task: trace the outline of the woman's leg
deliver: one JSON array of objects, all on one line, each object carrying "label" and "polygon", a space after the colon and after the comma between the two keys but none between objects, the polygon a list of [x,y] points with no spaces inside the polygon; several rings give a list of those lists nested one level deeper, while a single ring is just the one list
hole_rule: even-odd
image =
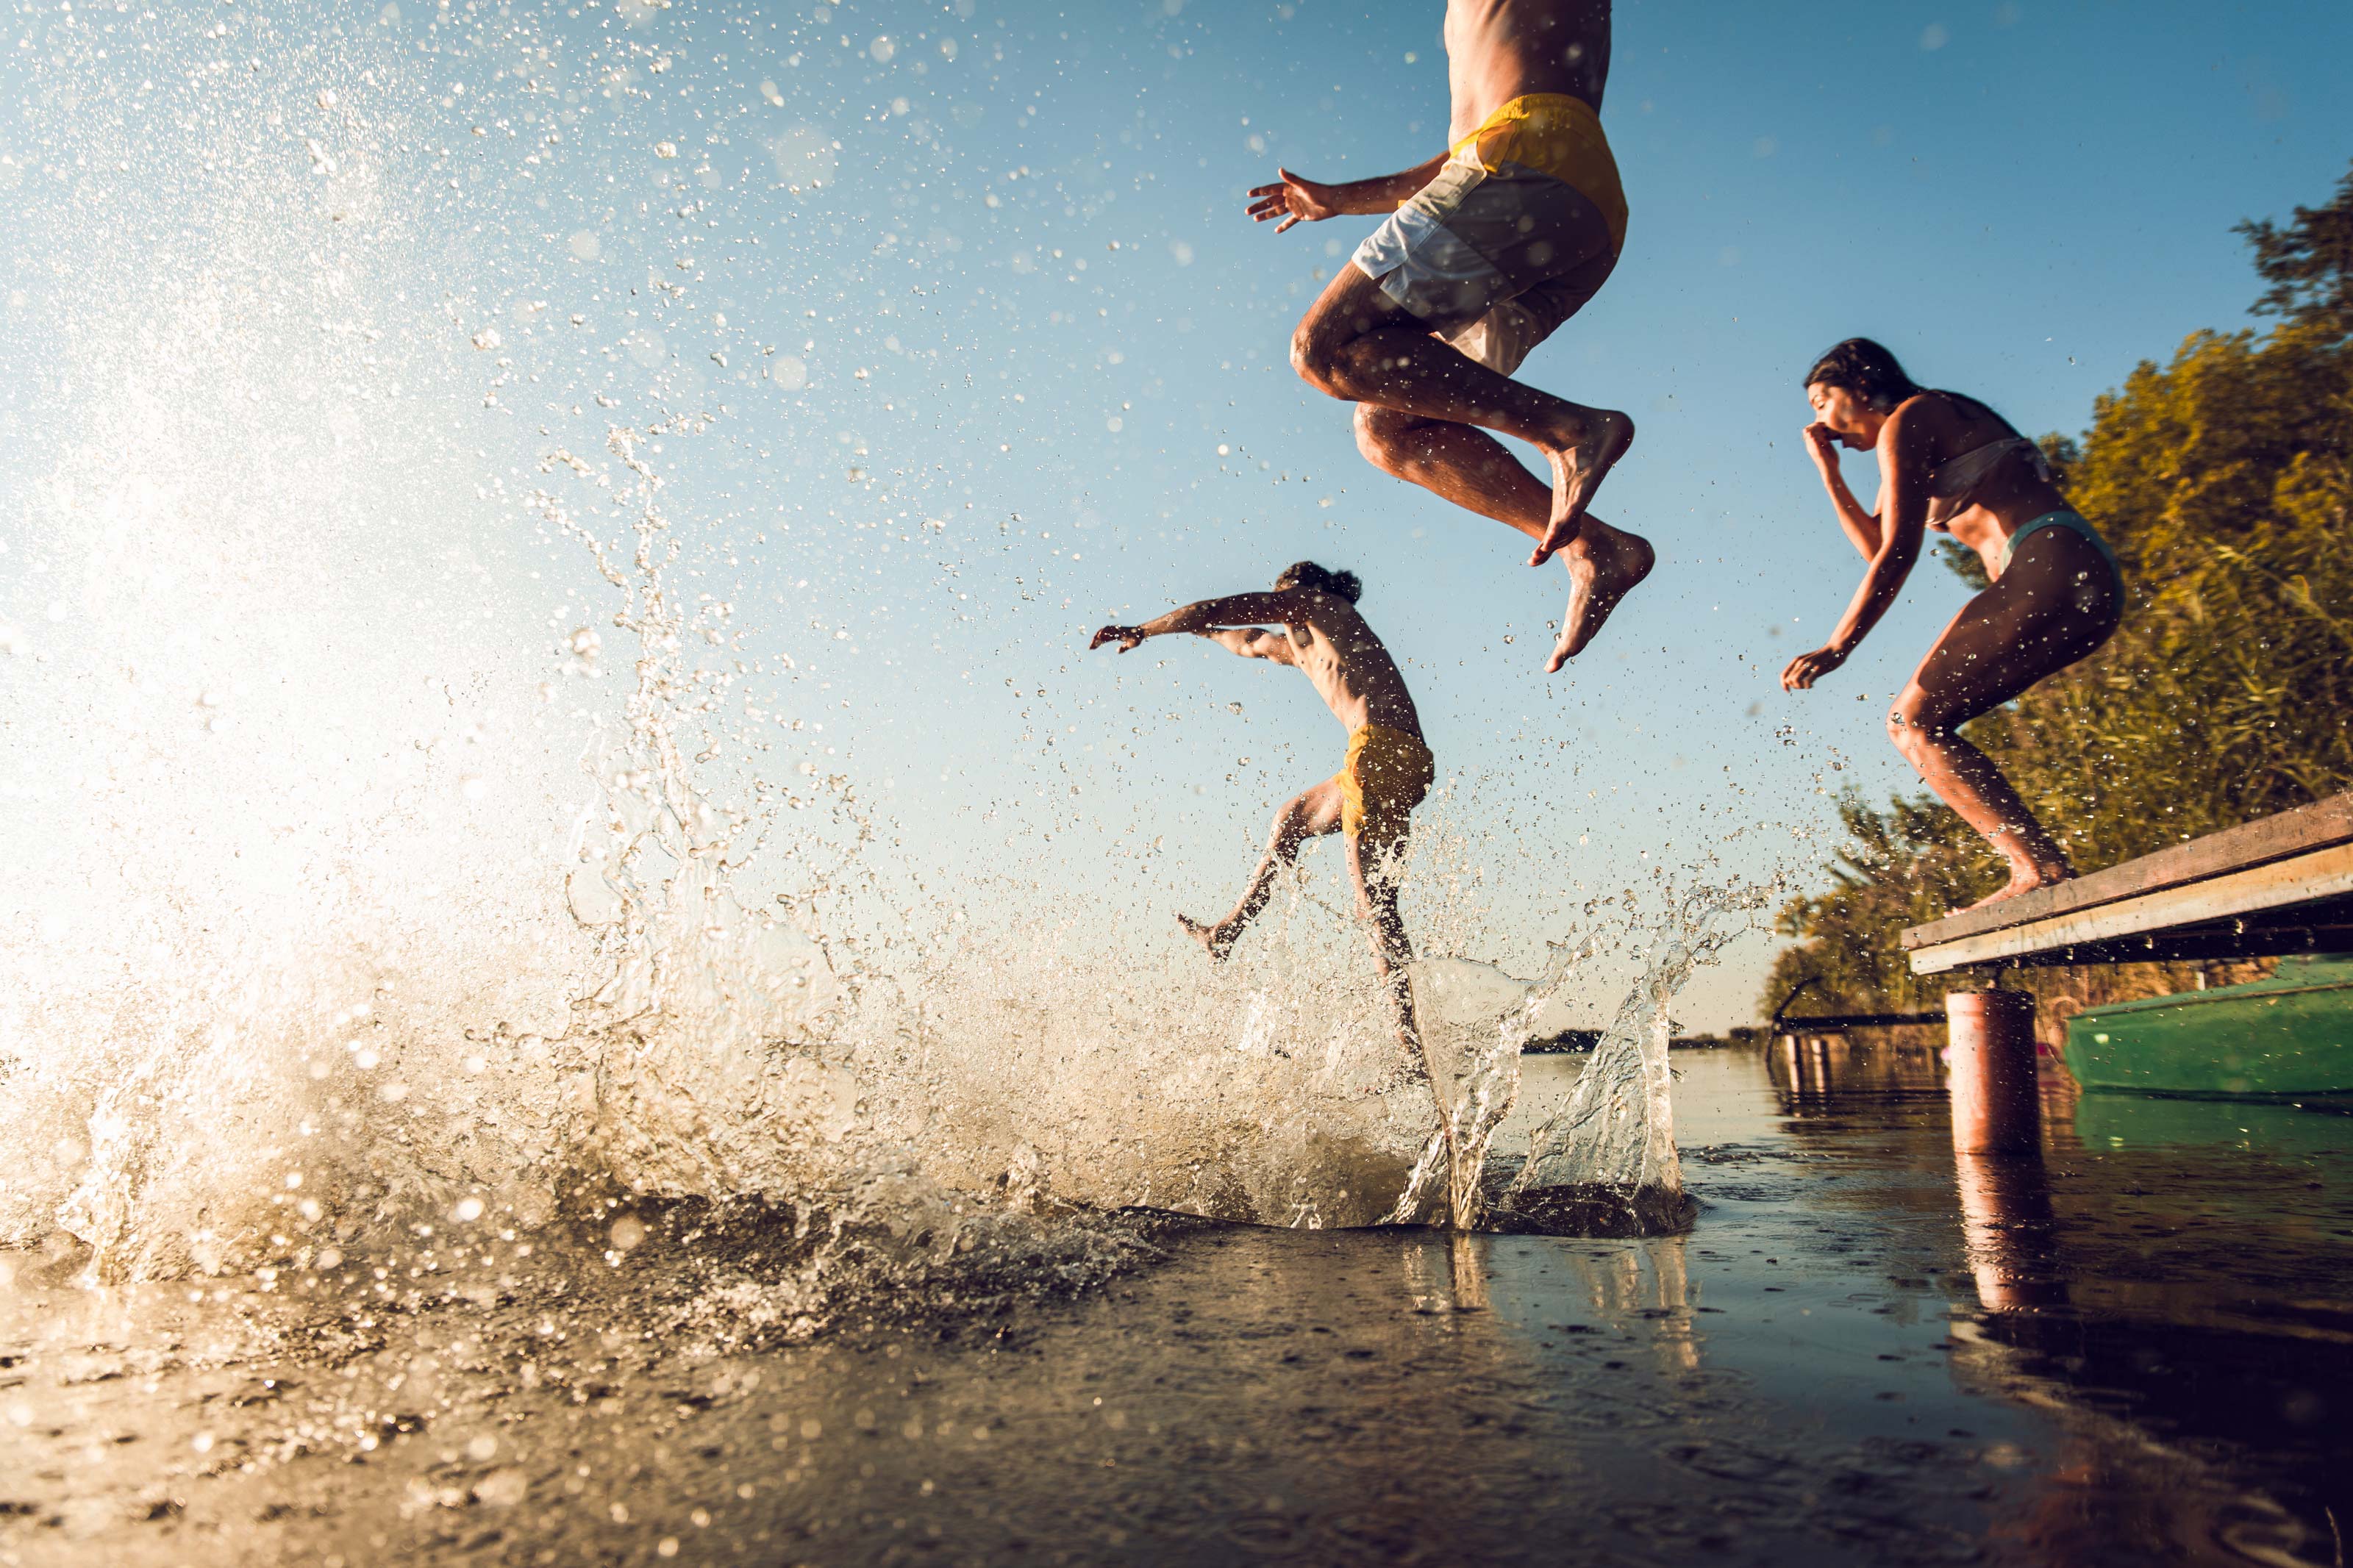
[{"label": "woman's leg", "polygon": [[2021,544],[2000,580],[1964,607],[1936,643],[1889,713],[1890,737],[1932,790],[1994,846],[2011,865],[2010,881],[1984,903],[2004,899],[2073,876],[2066,856],[1986,754],[1958,735],[1958,728],[2092,653],[2111,635],[2121,615],[2122,596],[2113,570],[2090,542],[2071,530],[2042,529]]},{"label": "woman's leg", "polygon": [[1180,913],[1177,918],[1185,930],[1202,944],[1212,959],[1222,960],[1249,922],[1261,911],[1270,897],[1276,874],[1294,863],[1299,848],[1308,839],[1339,830],[1343,794],[1336,777],[1314,786],[1285,803],[1274,817],[1269,846],[1240,900],[1227,917],[1213,925],[1203,925]]}]

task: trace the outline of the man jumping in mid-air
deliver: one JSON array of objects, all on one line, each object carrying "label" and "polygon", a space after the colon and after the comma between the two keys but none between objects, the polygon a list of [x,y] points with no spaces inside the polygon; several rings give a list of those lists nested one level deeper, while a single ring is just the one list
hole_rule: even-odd
[{"label": "man jumping in mid-air", "polygon": [[[1301,376],[1333,396],[1356,402],[1358,447],[1376,466],[1530,536],[1532,567],[1559,552],[1572,582],[1559,639],[1546,668],[1554,672],[1586,646],[1621,597],[1651,572],[1655,553],[1641,537],[1609,527],[1585,510],[1635,433],[1625,413],[1579,405],[1509,379],[1529,353],[1599,290],[1623,247],[1627,208],[1598,114],[1610,56],[1609,0],[1449,0],[1444,25],[1451,97],[1451,150],[1401,174],[1331,186],[1280,171],[1281,182],[1252,189],[1251,216],[1289,226],[1342,215],[1388,214],[1295,329],[1291,357]],[[1531,442],[1549,459],[1550,485],[1528,473],[1486,429]]]},{"label": "man jumping in mid-air", "polygon": [[1357,576],[1303,561],[1285,569],[1270,593],[1248,594],[1189,604],[1138,626],[1104,626],[1089,647],[1116,642],[1124,653],[1152,637],[1184,632],[1211,637],[1240,656],[1267,659],[1301,669],[1350,734],[1342,771],[1286,802],[1275,816],[1269,847],[1240,900],[1223,920],[1208,926],[1179,915],[1180,924],[1219,961],[1269,899],[1277,872],[1293,864],[1305,840],[1337,831],[1345,837],[1348,868],[1371,931],[1373,957],[1395,1004],[1406,1076],[1424,1076],[1406,971],[1413,956],[1397,907],[1411,811],[1424,799],[1434,779],[1434,760],[1422,738],[1416,708],[1391,655],[1354,605],[1362,590]]}]

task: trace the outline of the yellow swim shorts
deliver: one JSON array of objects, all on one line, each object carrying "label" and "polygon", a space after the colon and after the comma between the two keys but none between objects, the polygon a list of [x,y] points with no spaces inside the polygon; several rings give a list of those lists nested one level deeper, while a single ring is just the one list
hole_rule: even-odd
[{"label": "yellow swim shorts", "polygon": [[1410,812],[1426,797],[1435,777],[1434,757],[1420,737],[1381,725],[1366,724],[1352,731],[1343,767],[1335,776],[1343,791],[1342,832],[1352,837],[1369,836],[1383,839],[1400,837],[1408,831]]},{"label": "yellow swim shorts", "polygon": [[1628,211],[1616,164],[1594,110],[1574,96],[1539,94],[1510,100],[1455,146],[1439,174],[1370,235],[1355,253],[1354,263],[1396,303],[1477,362],[1509,375],[1537,344],[1590,300],[1611,273],[1624,243]]}]

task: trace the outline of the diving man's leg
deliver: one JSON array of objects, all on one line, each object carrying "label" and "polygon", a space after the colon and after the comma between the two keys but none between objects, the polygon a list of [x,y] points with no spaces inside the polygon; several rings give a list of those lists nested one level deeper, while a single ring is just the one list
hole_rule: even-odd
[{"label": "diving man's leg", "polygon": [[1294,331],[1291,359],[1302,377],[1335,398],[1377,404],[1419,416],[1491,428],[1529,442],[1546,454],[1555,474],[1546,522],[1528,563],[1535,566],[1578,537],[1585,507],[1633,438],[1634,422],[1621,412],[1581,405],[1517,382],[1472,360],[1431,332],[1430,325],[1395,303],[1366,272],[1353,265],[1343,268]]},{"label": "diving man's leg", "polygon": [[[1373,465],[1470,510],[1504,522],[1541,544],[1549,524],[1554,495],[1493,437],[1469,425],[1426,418],[1367,402],[1356,408],[1356,427],[1358,448]],[[1575,539],[1558,553],[1572,583],[1558,640],[1545,668],[1553,673],[1587,645],[1621,597],[1650,573],[1655,552],[1642,537],[1615,529],[1588,512]]]},{"label": "diving man's leg", "polygon": [[1424,1071],[1408,971],[1414,956],[1398,911],[1398,897],[1408,841],[1404,830],[1385,831],[1369,821],[1368,830],[1345,837],[1348,869],[1357,894],[1360,913],[1366,921],[1376,967],[1388,988],[1397,1017],[1398,1034],[1408,1071]]},{"label": "diving man's leg", "polygon": [[1268,847],[1240,900],[1227,917],[1213,925],[1205,925],[1181,914],[1178,922],[1215,960],[1222,960],[1249,922],[1261,910],[1270,897],[1276,875],[1294,863],[1299,848],[1309,839],[1339,830],[1344,795],[1336,777],[1314,786],[1286,802],[1274,817]]},{"label": "diving man's leg", "polygon": [[[1549,671],[1585,647],[1619,601],[1650,572],[1655,554],[1641,537],[1608,527],[1583,510],[1594,489],[1632,437],[1632,421],[1614,411],[1586,408],[1516,382],[1466,356],[1388,298],[1363,271],[1351,264],[1330,285],[1294,333],[1293,358],[1303,377],[1333,395],[1359,402],[1357,440],[1369,460],[1461,506],[1508,523],[1534,540],[1531,565],[1561,552],[1572,590]],[[1528,473],[1480,425],[1529,441],[1546,452],[1555,472],[1550,489]]]}]

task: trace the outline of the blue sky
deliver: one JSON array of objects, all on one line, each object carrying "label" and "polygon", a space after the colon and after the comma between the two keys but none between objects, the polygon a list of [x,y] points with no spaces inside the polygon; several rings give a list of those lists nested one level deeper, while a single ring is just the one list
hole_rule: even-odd
[{"label": "blue sky", "polygon": [[[1440,148],[1447,116],[1439,4],[750,5],[441,6],[227,7],[205,26],[100,5],[22,7],[2,75],[26,116],[0,135],[0,179],[72,217],[11,237],[7,492],[22,505],[90,374],[73,345],[102,303],[54,289],[69,267],[173,268],[210,243],[195,222],[161,260],[125,252],[121,213],[169,214],[202,184],[199,121],[253,149],[383,173],[378,316],[432,340],[381,346],[426,393],[451,521],[479,539],[497,661],[555,668],[551,630],[595,591],[515,504],[552,444],[592,449],[606,420],[715,412],[708,435],[665,444],[666,504],[692,562],[728,596],[773,708],[805,719],[786,742],[860,779],[904,861],[934,882],[1006,878],[1162,933],[1170,910],[1212,912],[1233,895],[1276,802],[1335,767],[1344,737],[1302,682],[1186,639],[1088,657],[1093,626],[1261,584],[1300,556],[1361,573],[1366,613],[1404,659],[1494,913],[1461,948],[1525,971],[1593,898],[1667,875],[1802,876],[1823,858],[1832,790],[1911,788],[1880,715],[1964,590],[1930,565],[1853,661],[1813,694],[1781,694],[1778,668],[1828,632],[1859,574],[1802,454],[1800,373],[1817,351],[1852,332],[1888,342],[1920,379],[1983,396],[2025,430],[2081,430],[2098,395],[2199,327],[2240,328],[2256,289],[2232,224],[2325,199],[2353,153],[2353,6],[1913,4],[1808,11],[1691,1],[1622,5],[1604,115],[1632,209],[1627,254],[1602,295],[1528,363],[1530,381],[1637,416],[1641,436],[1595,510],[1661,547],[1659,572],[1563,677],[1540,673],[1564,579],[1525,568],[1518,537],[1370,470],[1353,450],[1346,410],[1299,384],[1283,359],[1291,324],[1372,221],[1254,229],[1241,195],[1278,164],[1334,180],[1410,166]],[[1688,991],[1678,1016],[1700,1027],[1747,1018],[1769,948],[1757,938]],[[0,564],[0,619],[38,628],[47,595],[25,550]],[[143,129],[133,77],[184,118]],[[238,94],[280,102],[286,124],[245,124]]]}]

